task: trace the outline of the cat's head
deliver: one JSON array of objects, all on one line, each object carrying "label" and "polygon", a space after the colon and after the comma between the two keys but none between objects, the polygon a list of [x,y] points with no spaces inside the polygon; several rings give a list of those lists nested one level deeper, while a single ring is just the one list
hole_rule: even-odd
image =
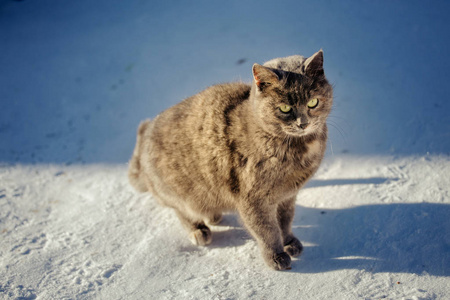
[{"label": "cat's head", "polygon": [[305,60],[302,56],[292,56],[272,60],[264,65],[254,64],[252,69],[254,79],[252,87],[252,104],[258,121],[265,131],[281,137],[290,136],[303,136],[311,134],[320,134],[325,127],[326,119],[331,110],[332,104],[332,88],[325,77],[323,66],[323,51],[321,50]]}]

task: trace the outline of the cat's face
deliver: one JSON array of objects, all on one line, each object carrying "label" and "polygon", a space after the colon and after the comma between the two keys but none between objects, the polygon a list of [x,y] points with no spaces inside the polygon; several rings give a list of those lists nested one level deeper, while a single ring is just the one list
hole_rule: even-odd
[{"label": "cat's face", "polygon": [[332,104],[332,88],[325,78],[322,66],[323,65],[322,52],[320,51],[303,63],[298,73],[269,68],[255,64],[253,67],[254,83],[252,95],[254,109],[262,127],[267,131],[274,135],[282,137],[289,136],[298,137],[311,134],[320,134],[327,117],[331,110]]}]

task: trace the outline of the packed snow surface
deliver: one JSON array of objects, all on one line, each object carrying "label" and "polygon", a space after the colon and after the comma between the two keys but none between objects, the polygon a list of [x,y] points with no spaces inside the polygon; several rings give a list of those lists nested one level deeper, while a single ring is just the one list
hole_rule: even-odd
[{"label": "packed snow surface", "polygon": [[327,160],[314,179],[298,195],[293,231],[305,244],[304,254],[294,262],[290,271],[278,272],[267,268],[259,254],[256,243],[244,229],[235,214],[227,214],[220,225],[213,227],[213,243],[207,247],[197,247],[191,244],[172,210],[160,206],[148,195],[137,195],[127,183],[126,166],[95,165],[81,166],[44,165],[36,166],[6,166],[1,169],[1,250],[0,291],[3,295],[25,299],[101,298],[106,299],[334,299],[401,299],[444,299],[449,297],[450,253],[450,213],[448,179],[450,162],[448,157],[396,158],[342,156]]},{"label": "packed snow surface", "polygon": [[[60,1],[55,0],[25,1],[0,0],[0,299],[444,299],[450,299],[450,111],[449,2],[395,1],[183,1],[98,0]],[[272,271],[264,264],[255,241],[246,231],[235,213],[226,214],[221,224],[212,227],[214,241],[207,247],[197,247],[191,244],[172,210],[159,206],[150,194],[138,194],[129,185],[126,177],[128,160],[134,147],[136,127],[142,119],[153,117],[166,108],[212,84],[239,80],[250,82],[252,64],[283,56],[298,54],[308,56],[320,49],[324,50],[326,75],[334,85],[335,106],[329,120],[330,134],[327,156],[316,175],[298,194],[293,230],[306,246],[302,257],[293,261],[291,271]]]}]

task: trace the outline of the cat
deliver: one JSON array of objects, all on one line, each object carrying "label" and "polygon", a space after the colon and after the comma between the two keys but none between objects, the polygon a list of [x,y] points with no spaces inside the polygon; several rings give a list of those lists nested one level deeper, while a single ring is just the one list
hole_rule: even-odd
[{"label": "cat", "polygon": [[323,51],[321,50],[307,59],[298,55],[274,59],[262,65],[254,64],[252,68],[253,84],[231,83],[212,86],[166,110],[153,119],[142,122],[138,129],[136,146],[129,164],[129,181],[140,192],[150,191],[161,204],[173,208],[193,243],[202,246],[210,244],[213,237],[208,226],[220,222],[223,212],[234,210],[238,212],[244,224],[258,243],[263,258],[268,266],[276,270],[291,269],[291,257],[299,256],[303,249],[301,242],[293,235],[291,227],[294,214],[296,196],[299,190],[318,168],[326,150],[327,130],[326,119],[332,107],[332,88],[325,76],[323,68]]}]

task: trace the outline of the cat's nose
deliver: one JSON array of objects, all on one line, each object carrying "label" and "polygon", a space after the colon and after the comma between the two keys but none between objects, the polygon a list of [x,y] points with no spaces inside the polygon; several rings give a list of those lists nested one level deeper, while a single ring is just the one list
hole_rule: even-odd
[{"label": "cat's nose", "polygon": [[310,123],[300,123],[302,124],[298,125],[301,129],[305,129],[309,124]]}]

